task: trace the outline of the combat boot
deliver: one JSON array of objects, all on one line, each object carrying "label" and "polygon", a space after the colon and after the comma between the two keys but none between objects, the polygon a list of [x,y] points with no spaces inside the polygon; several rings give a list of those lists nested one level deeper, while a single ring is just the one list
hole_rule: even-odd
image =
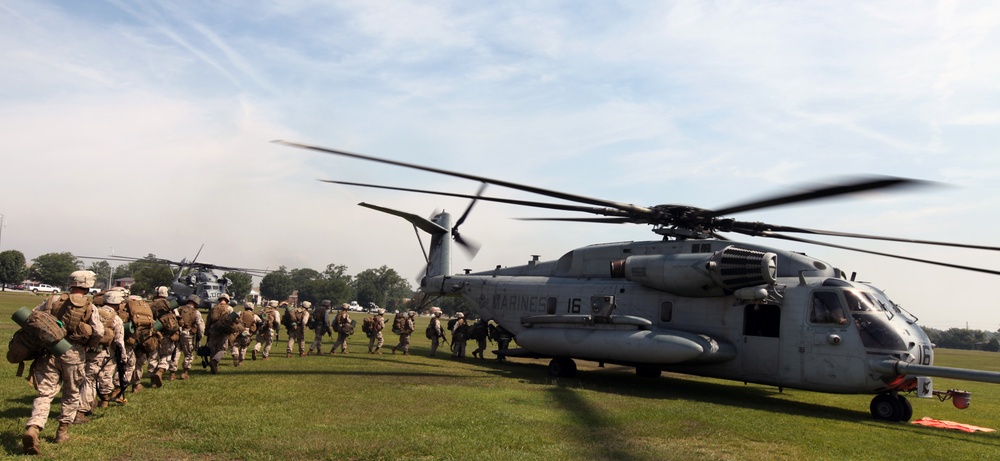
[{"label": "combat boot", "polygon": [[84,424],[90,422],[89,416],[85,412],[79,411],[78,411],[74,420],[72,424]]},{"label": "combat boot", "polygon": [[58,428],[55,439],[55,443],[63,443],[68,441],[70,437],[68,433],[69,423],[63,423],[61,422]]},{"label": "combat boot", "polygon": [[302,357],[306,355],[306,353],[302,351],[300,351],[299,354],[300,357]]},{"label": "combat boot", "polygon": [[175,372],[171,372],[168,379],[170,381],[174,381],[176,378],[176,374]]},{"label": "combat boot", "polygon": [[290,358],[292,357],[292,353],[291,352],[287,352],[286,354],[286,358]]},{"label": "combat boot", "polygon": [[143,389],[143,387],[141,383],[134,383],[133,386],[132,392],[134,393],[138,393],[142,391]]},{"label": "combat boot", "polygon": [[238,359],[239,358],[234,357],[233,360],[233,364],[234,368],[237,367],[239,367],[240,363]]},{"label": "combat boot", "polygon": [[38,439],[40,428],[34,425],[28,426],[22,437],[22,441],[24,453],[30,455],[38,455],[40,451],[40,444]]},{"label": "combat boot", "polygon": [[213,359],[212,361],[211,359],[210,366],[211,374],[217,374],[218,372],[219,361]]},{"label": "combat boot", "polygon": [[394,355],[396,352],[396,347],[394,346],[390,349],[392,349],[392,354]]},{"label": "combat boot", "polygon": [[162,387],[162,379],[163,369],[158,369],[151,375],[150,379],[151,387],[156,388]]},{"label": "combat boot", "polygon": [[102,394],[98,403],[98,408],[106,408],[110,405],[109,404],[110,395],[106,395]]},{"label": "combat boot", "polygon": [[184,369],[180,377],[181,380],[185,380],[189,378],[190,377],[189,373],[189,369]]},{"label": "combat boot", "polygon": [[252,360],[256,361],[257,359],[257,352],[256,350],[252,350],[251,353]]}]

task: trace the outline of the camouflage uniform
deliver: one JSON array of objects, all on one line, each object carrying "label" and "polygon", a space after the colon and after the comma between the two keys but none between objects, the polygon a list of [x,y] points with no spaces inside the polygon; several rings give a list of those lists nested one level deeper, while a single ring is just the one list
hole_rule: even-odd
[{"label": "camouflage uniform", "polygon": [[197,295],[189,295],[184,306],[180,306],[174,310],[180,324],[179,339],[177,343],[178,353],[174,355],[170,365],[171,378],[173,377],[178,368],[180,353],[185,354],[180,379],[184,380],[190,378],[190,372],[201,338],[205,332],[205,324],[203,316],[197,308],[201,301]]},{"label": "camouflage uniform", "polygon": [[[52,401],[57,393],[62,392],[61,401],[60,423],[55,440],[57,444],[69,441],[68,426],[78,419],[77,413],[81,404],[80,389],[85,379],[84,365],[87,343],[97,343],[105,330],[89,299],[85,296],[88,288],[92,286],[96,275],[89,271],[76,271],[71,274],[71,295],[54,295],[34,308],[35,311],[49,312],[63,322],[64,328],[69,326],[69,309],[65,309],[64,319],[59,316],[63,302],[86,308],[86,313],[79,323],[89,325],[91,332],[90,337],[80,338],[67,336],[67,340],[71,343],[71,348],[59,357],[49,354],[35,360],[32,365],[31,376],[34,381],[38,396],[34,399],[31,416],[26,424],[26,430],[22,438],[25,454],[38,454],[40,447],[37,435],[45,426],[50,410]],[[78,333],[86,329],[81,327],[74,330]],[[82,417],[80,422],[86,422],[86,417]]]},{"label": "camouflage uniform", "polygon": [[[162,332],[158,349],[150,354],[148,367],[152,387],[157,388],[162,386],[162,378],[164,373],[170,368],[174,361],[176,354],[176,343],[179,339],[179,335],[177,331],[172,332]],[[163,323],[162,317],[174,315],[173,310],[166,298],[168,294],[166,287],[157,287],[157,296],[150,305],[152,311],[155,319],[159,320]]]},{"label": "camouflage uniform", "polygon": [[470,329],[470,331],[475,332],[473,339],[477,342],[477,348],[472,353],[473,357],[479,357],[480,359],[484,359],[483,353],[486,349],[488,336],[488,326],[485,320],[480,317]]},{"label": "camouflage uniform", "polygon": [[286,326],[289,338],[286,349],[286,357],[291,357],[293,348],[297,343],[300,356],[304,356],[307,350],[305,344],[305,333],[306,325],[309,320],[309,312],[307,308],[301,306],[294,309],[295,316],[302,319]]},{"label": "camouflage uniform", "polygon": [[221,315],[217,321],[209,326],[207,343],[206,344],[210,352],[210,365],[212,374],[217,374],[219,364],[224,356],[226,349],[226,345],[229,339],[229,335],[218,330],[226,323],[231,323],[230,315],[233,311],[233,307],[228,304],[229,298],[225,294],[219,297],[219,304],[213,307],[213,310],[219,310]]},{"label": "camouflage uniform", "polygon": [[[96,400],[100,395],[100,406],[105,407],[110,399],[114,388],[114,380],[117,368],[113,354],[114,350],[124,351],[124,332],[123,323],[113,308],[107,305],[97,308],[94,316],[107,317],[109,321],[103,321],[105,334],[110,335],[110,344],[100,344],[87,350],[87,361],[85,367],[85,381],[81,392],[82,396],[81,409],[85,414],[90,414],[95,406]],[[118,304],[122,301],[122,297],[117,297]]]},{"label": "camouflage uniform", "polygon": [[452,358],[465,358],[467,337],[466,332],[468,328],[463,313],[457,313],[457,320],[452,329]]},{"label": "camouflage uniform", "polygon": [[439,346],[440,341],[443,337],[444,333],[440,319],[441,313],[438,312],[433,315],[428,328],[431,342],[430,356],[434,357]]},{"label": "camouflage uniform", "polygon": [[257,326],[261,323],[260,317],[253,313],[253,304],[248,302],[246,305],[245,310],[241,315],[239,321],[243,323],[244,328],[242,332],[234,334],[231,338],[233,360],[235,368],[240,366],[245,358],[246,351],[257,330]]},{"label": "camouflage uniform", "polygon": [[371,332],[368,348],[368,353],[373,354],[381,354],[380,349],[384,343],[382,331],[385,325],[385,321],[383,316],[384,312],[384,309],[379,309],[375,316],[372,317]]},{"label": "camouflage uniform", "polygon": [[414,329],[414,322],[415,312],[410,310],[404,323],[403,328],[399,334],[399,345],[392,347],[393,355],[398,349],[403,351],[403,355],[408,355],[408,353],[410,342],[410,337]]},{"label": "camouflage uniform", "polygon": [[332,329],[338,334],[337,339],[332,348],[330,353],[334,354],[337,348],[340,347],[342,353],[347,354],[347,340],[350,335],[343,333],[344,324],[350,324],[351,320],[349,315],[348,304],[342,304],[341,310],[337,315],[333,321]]},{"label": "camouflage uniform", "polygon": [[261,313],[262,322],[257,332],[256,343],[252,352],[252,357],[255,361],[257,353],[263,349],[263,360],[267,360],[277,332],[280,327],[279,316],[277,309],[278,304],[277,301],[269,301],[268,305]]},{"label": "camouflage uniform", "polygon": [[313,311],[315,337],[309,348],[309,354],[315,350],[317,355],[322,355],[322,341],[324,335],[330,334],[330,318],[329,314],[332,304],[331,300],[323,300],[320,306]]}]

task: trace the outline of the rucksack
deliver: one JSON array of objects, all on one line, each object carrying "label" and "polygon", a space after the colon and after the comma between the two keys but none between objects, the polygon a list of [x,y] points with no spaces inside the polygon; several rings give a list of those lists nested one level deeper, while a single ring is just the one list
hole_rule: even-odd
[{"label": "rucksack", "polygon": [[137,330],[141,328],[151,328],[154,322],[152,311],[148,304],[143,299],[129,299],[126,305],[126,309],[129,317],[128,321],[132,322]]},{"label": "rucksack", "polygon": [[66,332],[55,317],[47,312],[41,311],[31,311],[22,325],[22,328],[16,331],[8,344],[7,359],[10,363],[19,364],[17,376],[23,376],[24,362],[33,360],[40,357],[53,348],[56,344],[65,339]]},{"label": "rucksack", "polygon": [[406,314],[402,313],[396,313],[393,320],[393,325],[392,329],[393,333],[398,334],[403,334],[406,329]]},{"label": "rucksack", "polygon": [[179,324],[181,328],[193,331],[197,329],[197,308],[186,304],[179,308],[180,317],[179,320]]},{"label": "rucksack", "polygon": [[158,321],[159,320],[163,327],[161,331],[164,336],[171,336],[177,333],[180,329],[180,325],[176,315],[172,312],[168,312],[159,317]]},{"label": "rucksack", "polygon": [[485,341],[487,338],[487,328],[484,322],[479,321],[474,324],[468,328],[468,334],[469,338],[479,341]]},{"label": "rucksack", "polygon": [[459,318],[454,318],[450,319],[447,325],[449,331],[451,331],[454,329],[454,325],[457,323],[458,319]]},{"label": "rucksack", "polygon": [[104,333],[99,342],[99,344],[106,347],[110,347],[113,341],[115,333],[114,330],[114,319],[117,315],[111,309],[105,308],[99,308],[98,312],[104,327]]},{"label": "rucksack", "polygon": [[374,322],[372,317],[366,317],[363,319],[362,330],[366,335],[370,337],[373,330],[373,326]]},{"label": "rucksack", "polygon": [[[98,338],[91,338],[93,331],[90,322],[94,308],[89,297],[78,294],[64,294],[49,297],[47,301],[47,309],[55,318],[61,322],[66,332],[66,339],[77,344],[95,345]],[[93,339],[95,344],[89,344]]]},{"label": "rucksack", "polygon": [[255,316],[253,312],[246,309],[240,316],[240,320],[245,329],[245,330],[249,330],[250,334],[256,333],[257,329],[256,321]]},{"label": "rucksack", "polygon": [[263,321],[258,331],[267,332],[271,331],[277,318],[277,311],[272,308],[267,308],[262,312],[263,316]]}]

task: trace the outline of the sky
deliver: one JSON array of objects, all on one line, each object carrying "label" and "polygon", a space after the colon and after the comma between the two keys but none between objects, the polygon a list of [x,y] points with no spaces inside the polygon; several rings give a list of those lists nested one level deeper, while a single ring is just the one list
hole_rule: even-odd
[{"label": "sky", "polygon": [[[0,250],[18,249],[29,259],[51,252],[191,259],[204,244],[199,260],[221,265],[267,269],[346,265],[350,274],[387,264],[412,282],[425,263],[412,227],[402,220],[355,205],[362,201],[427,216],[440,208],[460,215],[468,200],[330,185],[316,179],[342,180],[475,194],[475,182],[295,149],[270,142],[277,139],[336,148],[641,206],[672,203],[714,208],[860,175],[885,175],[933,181],[934,186],[740,213],[738,219],[849,232],[1000,246],[1000,3],[990,1],[802,2],[352,1],[81,1],[0,1],[0,215]],[[799,243],[757,238],[754,242],[807,253],[872,283],[930,327],[1000,329],[999,277]],[[648,226],[518,221],[512,218],[570,215],[480,202],[462,227],[462,235],[484,245],[474,260],[455,250],[452,269],[523,265],[536,253],[546,261],[591,243],[657,239]],[[1000,271],[997,252],[830,238],[825,241]],[[532,200],[541,198],[491,185],[486,194]]]}]

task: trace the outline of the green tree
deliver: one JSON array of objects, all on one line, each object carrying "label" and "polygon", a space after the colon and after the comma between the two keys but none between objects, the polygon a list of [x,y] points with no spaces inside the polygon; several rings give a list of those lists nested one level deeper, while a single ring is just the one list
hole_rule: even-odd
[{"label": "green tree", "polygon": [[28,272],[25,266],[26,261],[23,253],[17,250],[7,250],[0,253],[0,286],[0,290],[5,291],[7,284],[15,284],[23,281]]},{"label": "green tree", "polygon": [[287,270],[284,266],[280,266],[278,270],[269,273],[262,278],[260,285],[260,292],[263,297],[270,300],[284,300],[288,298],[295,289],[291,278]]},{"label": "green tree", "polygon": [[291,274],[298,292],[300,301],[309,301],[315,303],[328,299],[335,304],[350,301],[354,293],[351,283],[351,276],[346,273],[347,267],[343,265],[329,264],[323,274],[312,269],[294,269]]},{"label": "green tree", "polygon": [[97,274],[97,280],[95,284],[96,287],[105,289],[111,286],[114,281],[109,279],[112,277],[112,266],[107,260],[100,260],[92,263],[87,269]]},{"label": "green tree", "polygon": [[47,253],[39,256],[33,259],[33,263],[30,269],[30,276],[40,282],[56,286],[60,286],[64,285],[73,271],[79,270],[82,266],[81,261],[69,252],[63,252],[59,253]]},{"label": "green tree", "polygon": [[132,276],[135,281],[130,290],[135,294],[146,295],[151,294],[156,287],[161,286],[171,286],[174,276],[169,265],[144,259],[130,263],[135,270]]},{"label": "green tree", "polygon": [[368,306],[371,302],[387,309],[402,309],[405,299],[411,298],[413,294],[410,284],[393,269],[384,265],[376,269],[367,269],[356,275],[354,285],[358,302],[363,306]]},{"label": "green tree", "polygon": [[249,295],[252,288],[252,277],[248,274],[244,272],[226,272],[223,277],[230,280],[231,284],[229,287],[234,300],[244,300]]}]

